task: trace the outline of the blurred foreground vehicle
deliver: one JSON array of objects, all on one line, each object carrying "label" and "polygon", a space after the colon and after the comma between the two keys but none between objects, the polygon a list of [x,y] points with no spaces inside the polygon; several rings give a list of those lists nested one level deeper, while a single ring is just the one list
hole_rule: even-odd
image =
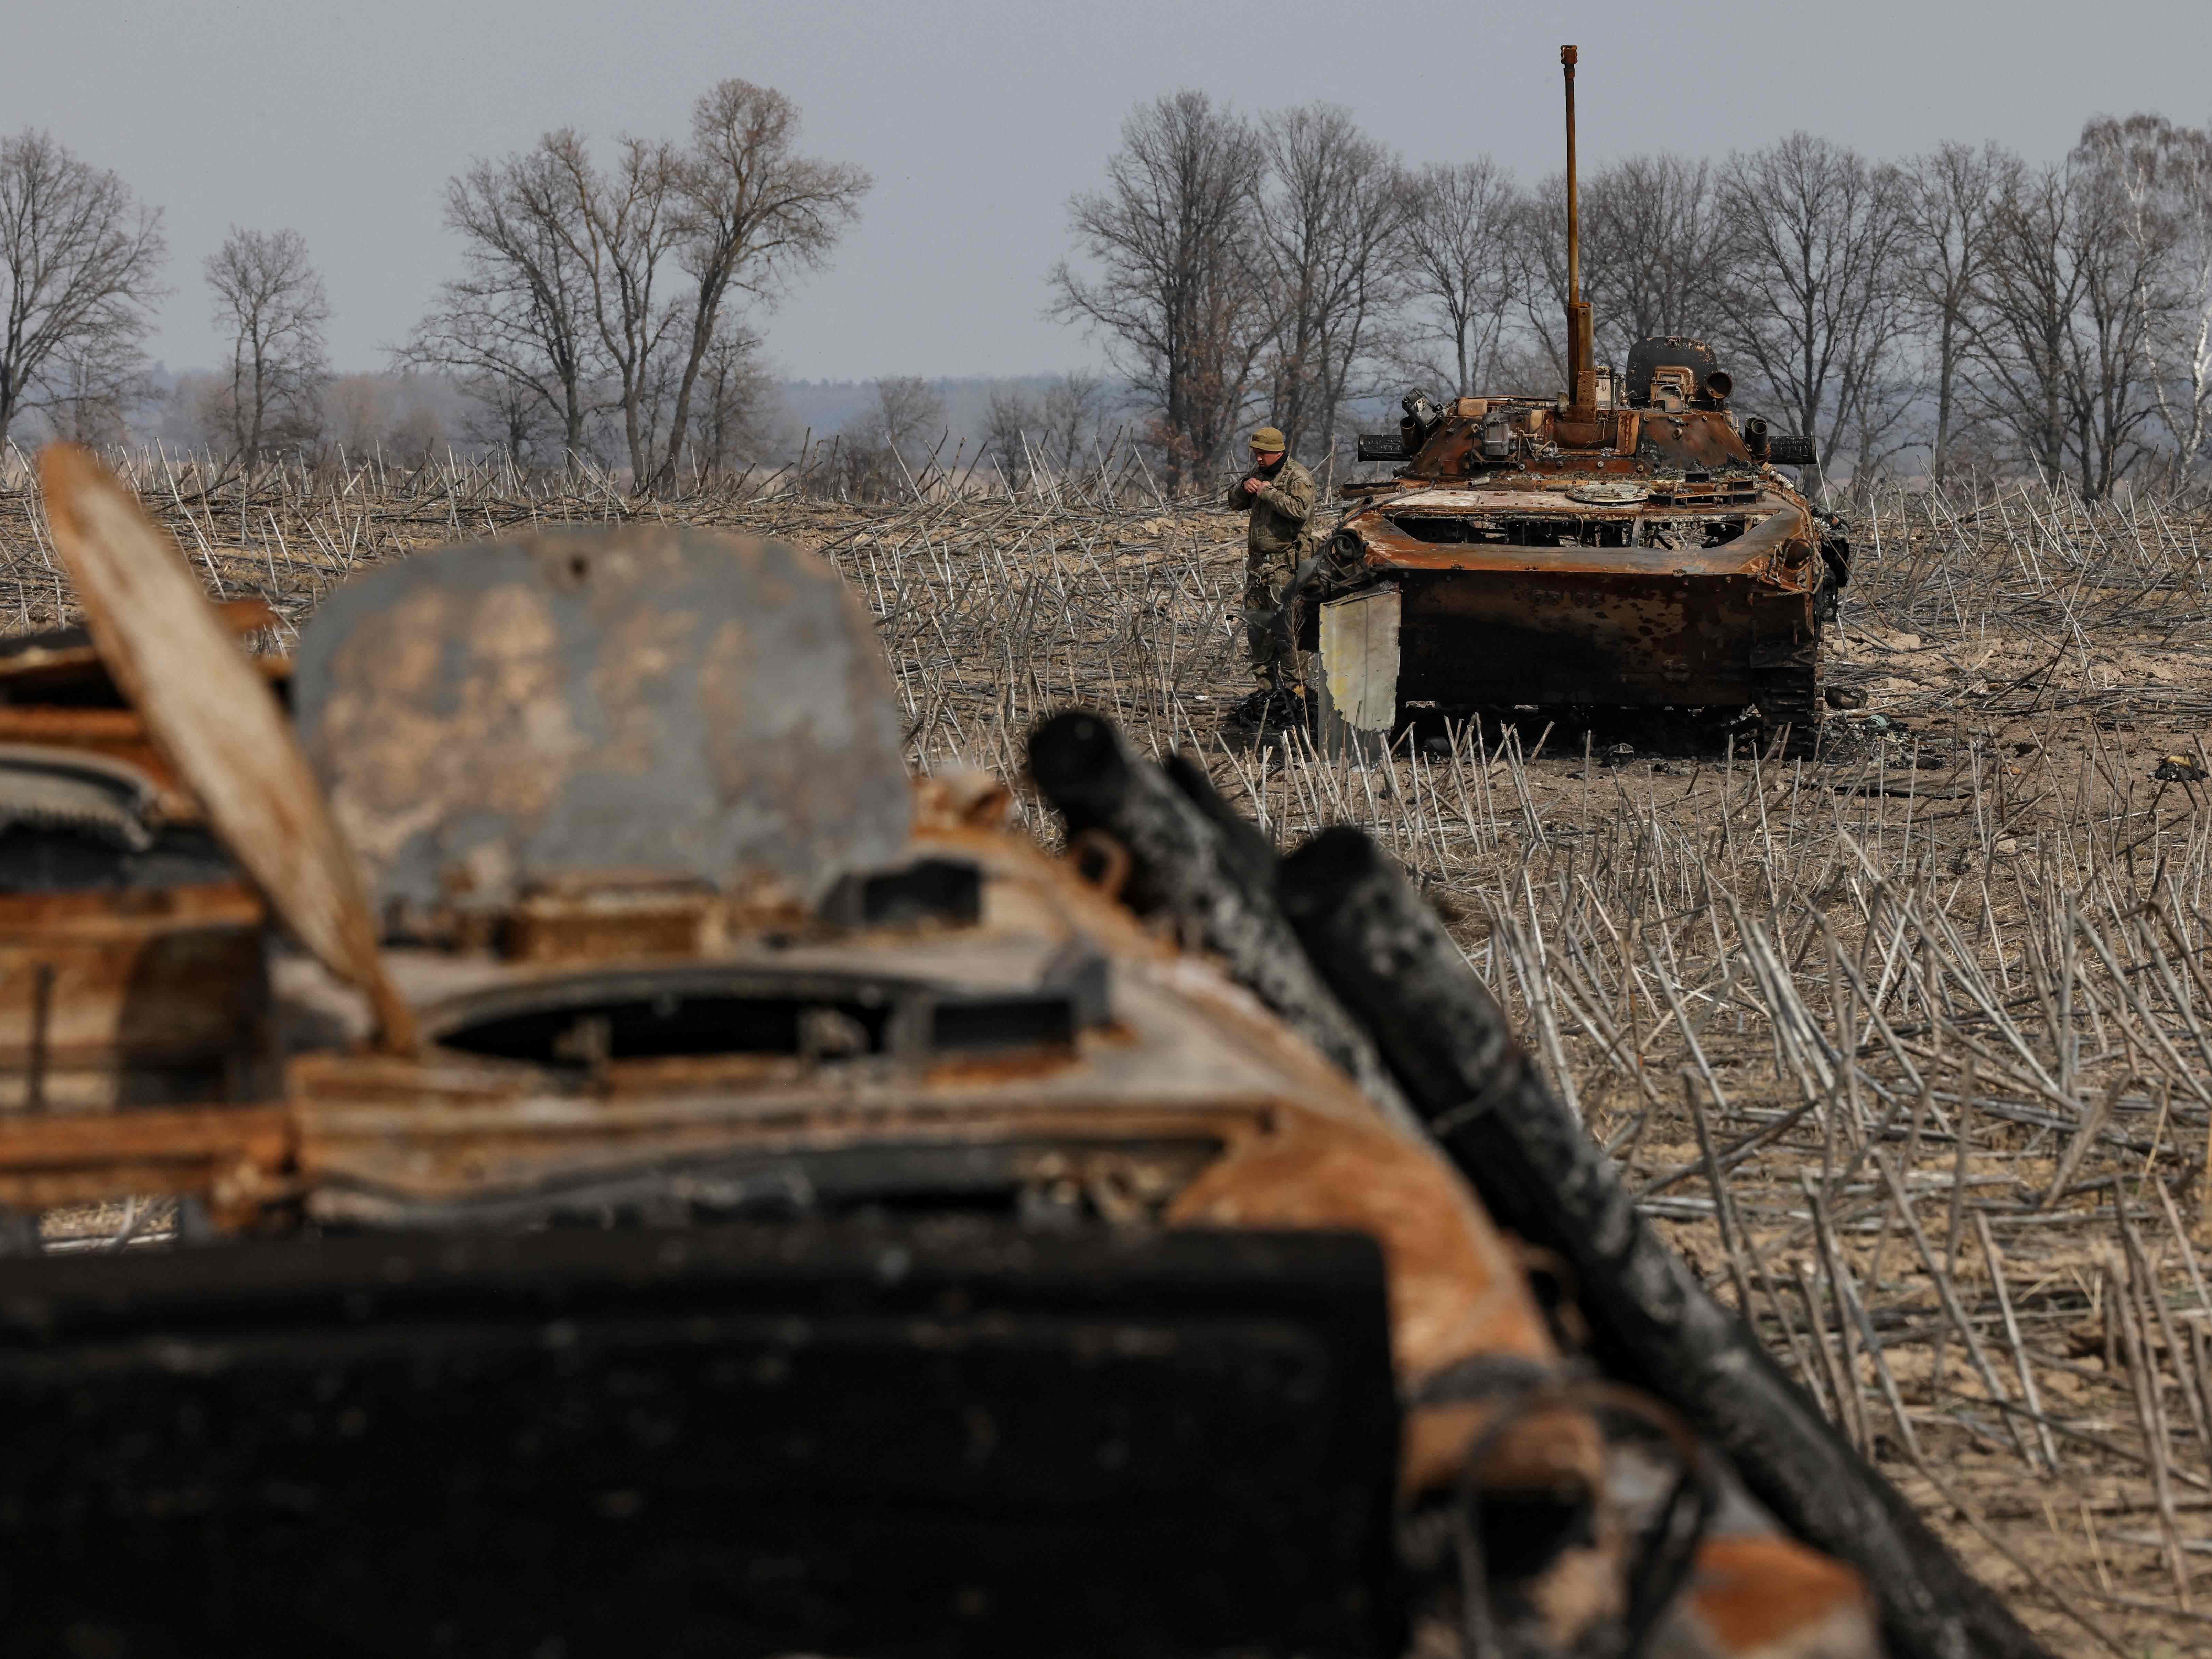
[{"label": "blurred foreground vehicle", "polygon": [[191,1219],[175,1247],[0,1261],[0,1614],[11,1652],[422,1654],[1468,1654],[1870,1655],[1991,1653],[2035,1650],[1640,1224],[1601,1156],[1550,1098],[1455,949],[1364,836],[1333,830],[1284,861],[1185,764],[1142,762],[1091,715],[1060,715],[1032,736],[1032,772],[1071,832],[1064,860],[1002,827],[1010,799],[988,777],[907,778],[899,713],[866,617],[827,568],[782,545],[646,526],[447,550],[358,577],[325,600],[286,673],[256,669],[125,491],[77,451],[42,458],[48,504],[118,716],[145,752],[26,744],[7,752],[0,1200],[15,1212],[159,1193]]}]

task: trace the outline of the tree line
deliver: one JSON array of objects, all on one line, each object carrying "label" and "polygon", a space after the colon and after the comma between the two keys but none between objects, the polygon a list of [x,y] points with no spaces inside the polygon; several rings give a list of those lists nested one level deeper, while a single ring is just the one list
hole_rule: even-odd
[{"label": "tree line", "polygon": [[[2202,473],[2212,448],[2212,134],[2149,114],[2092,120],[2062,161],[2039,166],[2000,146],[1951,144],[1893,163],[1803,132],[1717,162],[1665,152],[1631,156],[1587,172],[1580,185],[1583,289],[1595,308],[1601,361],[1622,363],[1633,340],[1655,333],[1700,336],[1723,351],[1746,401],[1814,439],[1831,468],[1864,481],[1902,471],[1942,477],[1966,465],[2040,473],[2097,501],[2128,477],[2170,483]],[[1200,482],[1238,459],[1242,430],[1262,412],[1309,460],[1348,453],[1347,418],[1360,403],[1416,385],[1433,393],[1554,392],[1565,381],[1565,177],[1524,185],[1488,157],[1411,167],[1336,106],[1315,103],[1249,116],[1196,90],[1142,103],[1128,116],[1101,185],[1071,199],[1072,257],[1050,272],[1054,313],[1093,331],[1132,389],[1171,481]]]},{"label": "tree line", "polygon": [[[2212,134],[2148,114],[2091,121],[2063,159],[2037,165],[1999,146],[1953,144],[1892,163],[1802,132],[1718,161],[1658,152],[1590,168],[1582,183],[1583,278],[1607,361],[1646,333],[1705,337],[1724,354],[1746,402],[1814,440],[1838,476],[1946,475],[1966,466],[2041,473],[2095,501],[2125,480],[2201,478],[2212,455]],[[1263,413],[1309,460],[1347,454],[1357,413],[1404,390],[1553,392],[1564,380],[1564,179],[1522,183],[1488,156],[1413,167],[1333,105],[1246,113],[1188,89],[1145,102],[1129,114],[1101,185],[1070,200],[1071,254],[1048,274],[1048,312],[1103,341],[1119,382],[1069,375],[1035,401],[1008,392],[990,408],[980,453],[1009,477],[1077,465],[1109,423],[1139,434],[1173,488],[1199,486],[1238,459],[1242,432]],[[775,90],[727,79],[699,98],[682,138],[623,136],[604,149],[570,127],[448,179],[443,222],[460,243],[459,270],[390,357],[393,368],[452,376],[468,398],[467,435],[544,465],[590,454],[649,492],[761,453],[770,386],[753,319],[836,247],[872,185],[864,171],[804,153],[796,106]],[[161,213],[42,131],[0,140],[0,441],[27,414],[62,436],[113,442],[149,390],[144,350],[167,258]],[[201,273],[230,361],[187,387],[199,434],[247,467],[357,428],[369,391],[331,378],[325,288],[296,231],[235,228]],[[942,409],[920,381],[890,380],[836,456],[841,489],[896,491],[904,452],[933,439]]]},{"label": "tree line", "polygon": [[[819,266],[855,218],[872,180],[860,168],[801,154],[799,110],[782,93],[731,78],[699,98],[683,141],[623,135],[604,157],[573,127],[550,131],[526,151],[477,162],[447,184],[443,221],[462,243],[461,274],[441,284],[432,309],[390,353],[394,368],[451,374],[484,416],[477,431],[526,459],[558,465],[601,447],[615,451],[640,492],[670,488],[681,465],[711,469],[750,447],[767,377],[744,308],[773,305],[794,276]],[[118,175],[85,163],[43,131],[0,140],[0,276],[8,305],[0,338],[0,441],[17,417],[36,412],[58,436],[113,442],[149,390],[143,343],[161,299],[167,250],[160,211],[138,203]],[[197,379],[202,430],[244,466],[314,443],[326,430],[328,296],[298,232],[234,228],[203,270],[215,320],[232,349],[223,374]]]}]

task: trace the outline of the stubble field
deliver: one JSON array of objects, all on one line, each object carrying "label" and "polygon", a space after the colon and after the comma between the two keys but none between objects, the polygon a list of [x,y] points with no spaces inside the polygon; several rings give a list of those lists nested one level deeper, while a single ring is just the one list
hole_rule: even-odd
[{"label": "stubble field", "polygon": [[[1250,686],[1240,654],[1241,520],[1161,500],[1140,466],[1105,460],[1091,476],[957,493],[926,471],[905,502],[863,507],[812,497],[789,475],[641,505],[601,480],[535,484],[502,466],[295,468],[246,483],[150,456],[131,462],[131,478],[216,593],[270,599],[277,647],[349,571],[422,548],[555,523],[661,516],[790,538],[834,560],[878,618],[921,768],[976,763],[1018,778],[1023,733],[1040,714],[1077,702],[1113,714],[1141,747],[1185,750],[1283,847],[1331,822],[1367,824],[1419,878],[1550,1072],[1694,1266],[1931,1520],[2058,1650],[2178,1654],[2212,1645],[2212,1228],[2204,1168],[2212,1117],[2212,786],[2156,777],[2169,756],[2212,772],[2202,739],[2212,714],[2212,514],[2142,505],[2086,510],[2033,486],[1886,495],[1855,515],[1858,563],[1826,677],[1866,693],[1802,756],[1647,722],[1589,730],[1533,719],[1421,726],[1376,765],[1328,764],[1295,736],[1257,732],[1230,716]],[[27,467],[0,458],[0,628],[46,626],[71,613]],[[1047,841],[1052,826],[1025,795],[1018,810]]]}]

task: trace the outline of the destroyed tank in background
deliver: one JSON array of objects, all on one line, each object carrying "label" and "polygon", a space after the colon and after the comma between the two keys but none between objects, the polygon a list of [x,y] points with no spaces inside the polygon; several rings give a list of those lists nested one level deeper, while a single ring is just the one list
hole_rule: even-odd
[{"label": "destroyed tank in background", "polygon": [[1672,337],[1638,342],[1620,374],[1595,362],[1590,305],[1580,297],[1571,47],[1563,52],[1567,97],[1568,387],[1564,397],[1474,396],[1437,404],[1420,392],[1407,396],[1399,432],[1360,437],[1359,459],[1403,461],[1391,479],[1343,486],[1350,507],[1325,554],[1318,605],[1307,606],[1304,645],[1319,654],[1322,720],[1380,734],[1417,706],[1461,713],[1486,708],[1693,708],[1735,715],[1755,708],[1764,726],[1809,735],[1819,716],[1820,635],[1850,573],[1850,549],[1841,532],[1777,468],[1813,462],[1812,443],[1731,410],[1732,378],[1703,342]]},{"label": "destroyed tank in background", "polygon": [[55,1257],[23,1226],[0,1270],[0,1616],[13,1652],[163,1656],[210,1652],[1388,1655],[1454,1644],[1469,1655],[1873,1656],[1878,1620],[1901,1655],[2036,1650],[1639,1219],[1611,1166],[1543,1084],[1456,948],[1364,835],[1332,830],[1282,863],[1189,764],[1141,760],[1103,720],[1069,712],[1031,734],[1032,776],[1069,831],[1064,859],[1006,829],[1006,791],[987,776],[910,780],[871,621],[828,568],[787,547],[664,526],[541,536],[427,555],[356,578],[324,602],[290,662],[255,667],[125,490],[76,451],[43,458],[48,510],[98,652],[70,664],[106,747],[87,756],[27,657],[6,688],[21,744],[0,757],[0,974],[16,1024],[0,1026],[0,1205],[26,1220],[54,1206],[168,1196],[191,1218],[173,1247]]}]

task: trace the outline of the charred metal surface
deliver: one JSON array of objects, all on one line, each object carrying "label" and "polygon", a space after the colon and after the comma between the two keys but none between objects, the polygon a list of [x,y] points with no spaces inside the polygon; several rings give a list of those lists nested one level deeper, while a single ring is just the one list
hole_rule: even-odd
[{"label": "charred metal surface", "polygon": [[896,708],[872,635],[835,573],[783,545],[667,526],[562,535],[422,555],[347,585],[330,597],[301,637],[295,696],[302,739],[382,909],[500,908],[547,880],[643,869],[727,890],[773,884],[811,902],[844,870],[892,862],[904,841],[909,810]]},{"label": "charred metal surface", "polygon": [[40,453],[40,478],[55,544],[76,586],[88,629],[104,662],[227,846],[293,933],[328,967],[369,997],[382,1042],[402,1051],[413,1042],[412,1018],[385,979],[359,872],[309,772],[283,708],[206,601],[199,582],[173,544],[148,521],[135,496],[89,453],[76,446],[55,443]]},{"label": "charred metal surface", "polygon": [[1354,1031],[1302,958],[1266,896],[1268,854],[1223,834],[1200,799],[1133,755],[1110,723],[1084,711],[1072,711],[1042,722],[1030,735],[1031,775],[1077,837],[1092,831],[1126,848],[1133,880],[1125,896],[1141,913],[1163,915],[1227,958],[1237,978],[1352,1079],[1384,1114],[1402,1125],[1410,1121],[1366,1039]]},{"label": "charred metal surface", "polygon": [[1070,989],[1045,984],[990,994],[882,971],[840,973],[696,964],[682,968],[629,968],[559,980],[533,980],[450,1000],[428,1012],[426,1030],[442,1047],[465,1054],[581,1067],[673,1056],[768,1054],[809,1058],[902,1057],[919,1061],[943,1055],[1072,1046],[1083,1020]]},{"label": "charred metal surface", "polygon": [[[1402,596],[1398,697],[1402,702],[1723,705],[1755,702],[1766,686],[1759,668],[1816,637],[1813,604],[1821,565],[1791,555],[1809,545],[1809,515],[1772,492],[1746,493],[1741,506],[1709,490],[1613,507],[1575,500],[1559,489],[1519,490],[1488,487],[1456,492],[1425,489],[1376,502],[1354,514],[1340,534],[1340,553],[1352,575],[1391,583]],[[1479,538],[1526,534],[1537,525],[1549,526],[1562,544],[1538,545]]]},{"label": "charred metal surface", "polygon": [[132,710],[63,706],[0,704],[0,743],[27,747],[49,747],[94,755],[137,769],[162,789],[161,813],[171,821],[191,821],[200,817],[198,805],[155,748],[143,722]]},{"label": "charred metal surface", "polygon": [[820,908],[826,920],[848,927],[884,927],[937,922],[954,926],[973,925],[981,919],[982,875],[977,866],[955,860],[927,858],[892,871],[849,874],[840,878]]},{"label": "charred metal surface", "polygon": [[[0,706],[127,710],[131,706],[106,665],[86,629],[79,626],[0,637]],[[276,614],[264,600],[249,599],[216,603],[211,608],[219,624],[237,636],[251,635],[276,624]],[[273,679],[289,676],[289,659],[277,657],[256,659]]]},{"label": "charred metal surface", "polygon": [[[1813,694],[1811,647],[1819,635],[1815,604],[1825,575],[1808,509],[1769,479],[1662,479],[1640,463],[1638,471],[1487,477],[1457,489],[1426,484],[1372,499],[1350,514],[1333,550],[1343,587],[1387,582],[1401,593],[1399,701],[1465,705],[1526,703],[1712,706],[1790,703],[1809,712]],[[1771,669],[1778,663],[1796,667],[1808,684],[1788,699]]]},{"label": "charred metal surface", "polygon": [[[140,772],[157,793],[151,807],[170,823],[198,823],[203,816],[197,799],[179,781],[106,666],[84,628],[76,627],[0,638],[0,744],[19,749],[55,748],[79,756],[97,756]],[[218,624],[242,638],[274,623],[275,614],[259,599],[222,603],[213,607]],[[254,658],[254,665],[280,698],[289,695],[290,662],[287,657]]]},{"label": "charred metal surface", "polygon": [[[216,842],[190,824],[198,813],[155,752],[138,714],[128,707],[81,629],[0,641],[0,1114],[46,1115],[246,1098],[270,1085],[264,907]],[[73,1176],[37,1168],[0,1176],[0,1206],[35,1205],[71,1190]],[[149,1168],[121,1145],[116,1158],[145,1177],[145,1191],[171,1191],[177,1168]],[[267,624],[270,613],[257,603],[226,608],[222,621],[240,633]],[[212,1166],[190,1158],[183,1167],[211,1183]]]},{"label": "charred metal surface", "polygon": [[146,773],[105,756],[40,745],[0,745],[0,1112],[77,1111],[183,1101],[238,1099],[269,1081],[264,906],[207,836],[161,822],[158,791]]},{"label": "charred metal surface", "polygon": [[143,1656],[219,1650],[487,1655],[738,1652],[1389,1655],[1398,1650],[1391,1531],[1397,1429],[1382,1261],[1370,1239],[1340,1234],[1045,1234],[972,1220],[339,1241],[0,1267],[0,1398],[16,1449],[0,1472],[0,1610],[13,1652]]},{"label": "charred metal surface", "polygon": [[294,1127],[289,1114],[277,1107],[137,1107],[131,1111],[64,1114],[0,1113],[0,1206],[20,1211],[111,1200],[120,1194],[178,1194],[210,1201],[217,1224],[240,1228],[260,1219],[264,1204],[287,1195],[286,1176],[291,1165]]},{"label": "charred metal surface", "polygon": [[59,1110],[247,1097],[258,1071],[266,1071],[267,982],[263,960],[265,911],[257,894],[236,883],[218,885],[0,895],[0,1112]]}]

